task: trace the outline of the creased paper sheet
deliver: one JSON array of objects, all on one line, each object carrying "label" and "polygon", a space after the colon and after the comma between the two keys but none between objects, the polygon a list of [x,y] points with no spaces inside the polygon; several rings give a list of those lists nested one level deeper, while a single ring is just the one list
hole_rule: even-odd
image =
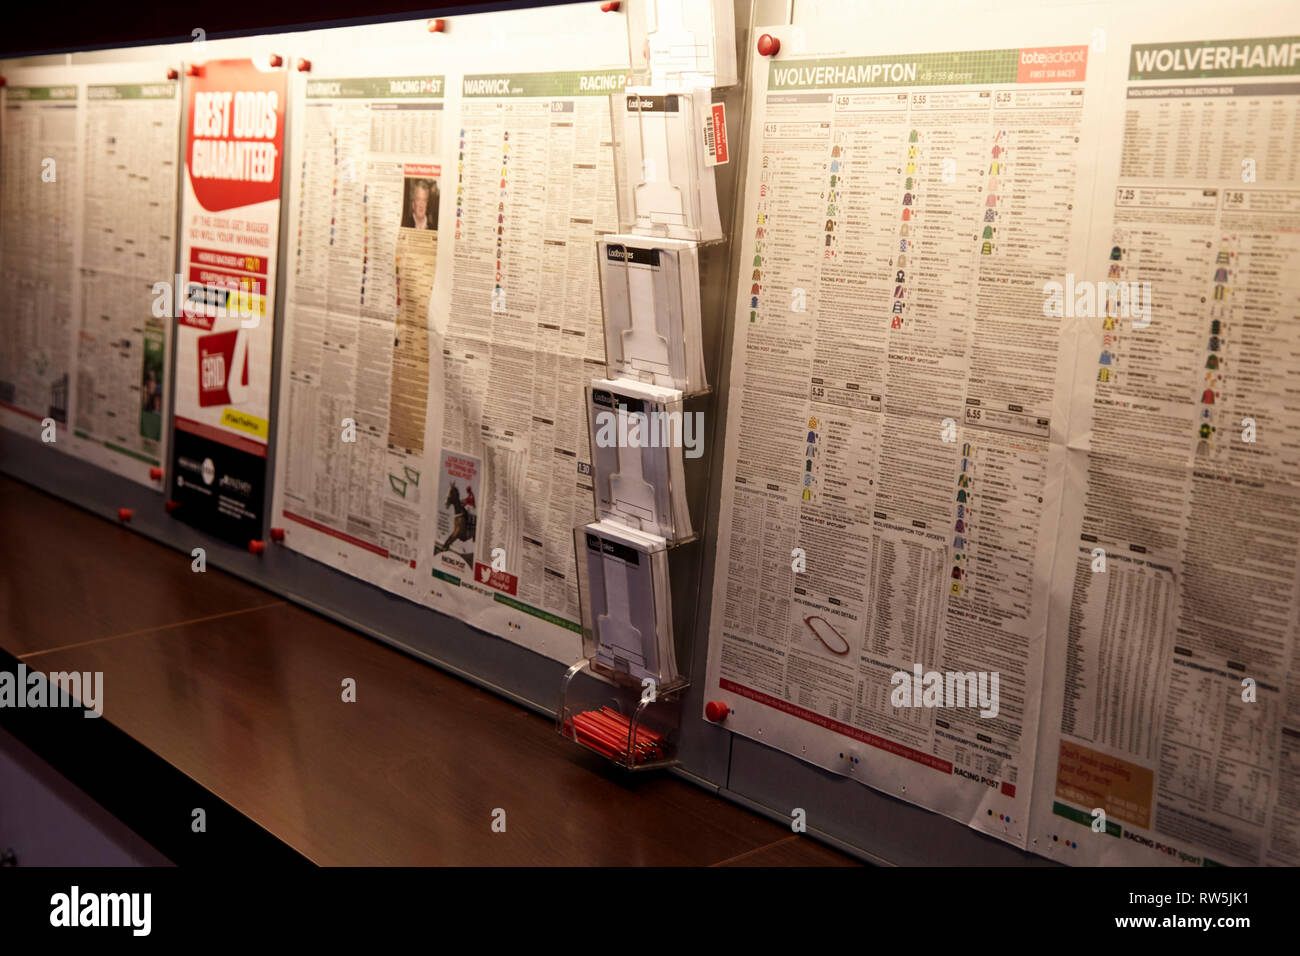
[{"label": "creased paper sheet", "polygon": [[150,469],[164,465],[167,456],[171,366],[170,349],[180,107],[179,82],[167,79],[165,64],[150,62],[39,68],[13,72],[4,91],[2,263],[6,293],[0,309],[0,424],[33,438],[49,439],[52,450],[68,453],[147,485],[156,485]]},{"label": "creased paper sheet", "polygon": [[[1115,284],[1119,308],[1076,318],[1078,346],[1064,506],[1056,560],[1033,827],[1034,848],[1066,863],[1183,864],[1300,864],[1300,685],[1296,678],[1297,576],[1300,571],[1300,107],[1300,16],[1277,5],[1234,6],[1230,24],[1200,3],[1182,7],[1176,23],[1162,10],[1127,17],[1109,33],[1113,51],[1086,278]],[[1083,289],[1063,298],[1067,310],[1088,312]]]},{"label": "creased paper sheet", "polygon": [[1089,198],[1102,93],[1088,50],[1042,17],[1017,18],[1014,30],[957,17],[924,36],[875,23],[870,35],[776,29],[783,55],[754,61],[746,207],[738,240],[742,250],[706,700],[720,695],[733,708],[727,727],[1024,847],[1027,839],[1052,557],[1065,463],[1064,422],[1072,364],[1065,319],[1043,316],[1043,283],[1084,267],[1087,219],[1075,213]]},{"label": "creased paper sheet", "polygon": [[594,517],[583,386],[605,372],[595,237],[616,230],[608,94],[622,88],[627,74],[626,36],[595,7],[480,15],[459,20],[454,44],[431,43],[423,28],[409,46],[365,47],[319,55],[296,89],[291,211],[293,244],[281,391],[281,433],[274,523],[285,527],[288,547],[558,660],[571,662],[582,656],[572,531]]}]

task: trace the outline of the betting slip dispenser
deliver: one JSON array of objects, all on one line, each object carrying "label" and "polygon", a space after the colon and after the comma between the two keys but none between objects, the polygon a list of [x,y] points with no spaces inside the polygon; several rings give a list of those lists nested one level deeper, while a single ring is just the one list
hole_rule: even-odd
[{"label": "betting slip dispenser", "polygon": [[601,666],[628,675],[640,682],[648,678],[666,687],[676,680],[675,652],[672,645],[671,600],[667,585],[666,543],[662,538],[608,522],[595,522],[583,529],[582,541],[586,557],[591,629],[595,638],[594,657]]},{"label": "betting slip dispenser", "polygon": [[[691,660],[695,630],[685,618],[674,628],[672,565],[679,566],[680,607],[689,615],[691,587],[698,588],[699,548],[685,483],[685,440],[636,443],[626,439],[630,418],[639,413],[647,420],[677,420],[684,440],[689,403],[702,401],[709,390],[701,331],[700,246],[724,241],[713,167],[728,161],[724,106],[712,103],[712,86],[734,82],[734,63],[727,65],[735,30],[717,31],[726,0],[709,0],[706,12],[697,0],[654,0],[628,17],[635,69],[654,86],[626,89],[609,97],[619,233],[596,240],[609,379],[594,379],[587,391],[595,522],[574,529],[584,656],[564,675],[557,712],[557,731],[628,770],[673,764],[690,671],[677,665]],[[617,440],[599,434],[597,414],[603,413]],[[691,458],[704,437],[696,426]]]},{"label": "betting slip dispenser", "polygon": [[711,91],[706,88],[669,89],[653,87],[629,89],[611,95],[611,128],[614,144],[619,220],[622,231],[702,242],[720,241],[723,237],[717,203],[713,164],[718,160],[716,130],[712,130]]},{"label": "betting slip dispenser", "polygon": [[646,533],[613,522],[597,521],[575,529],[574,540],[582,616],[584,658],[570,667],[563,680],[557,712],[557,729],[563,736],[599,753],[626,769],[643,769],[675,763],[675,742],[687,681],[677,668],[666,541],[660,536]]},{"label": "betting slip dispenser", "polygon": [[723,87],[734,85],[737,81],[733,0],[626,0],[630,59],[634,74],[653,84],[696,85]]},{"label": "betting slip dispenser", "polygon": [[604,236],[597,241],[598,272],[600,280],[609,378],[626,378],[681,391],[688,397],[709,391],[703,355],[698,245],[694,242],[629,234]]},{"label": "betting slip dispenser", "polygon": [[693,419],[684,414],[681,392],[627,380],[597,380],[587,387],[589,428],[596,518],[662,537],[672,547],[695,538],[685,486],[684,457],[689,448],[698,450],[701,437]]}]

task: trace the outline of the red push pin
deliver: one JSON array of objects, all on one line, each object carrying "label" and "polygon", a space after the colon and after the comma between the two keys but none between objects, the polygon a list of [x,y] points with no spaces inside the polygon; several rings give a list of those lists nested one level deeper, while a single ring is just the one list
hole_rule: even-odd
[{"label": "red push pin", "polygon": [[725,702],[717,701],[711,701],[706,704],[705,715],[708,720],[716,723],[726,719],[730,712],[729,706]]},{"label": "red push pin", "polygon": [[282,66],[284,62],[282,55],[272,53],[269,56],[269,65],[273,68],[278,68]]},{"label": "red push pin", "polygon": [[283,542],[285,537],[285,528],[273,527],[270,530],[270,536],[272,540],[277,543]]},{"label": "red push pin", "polygon": [[179,76],[179,72],[174,68],[170,68],[167,70],[166,77],[169,80],[177,80]]},{"label": "red push pin", "polygon": [[123,507],[118,509],[118,520],[125,523],[130,521],[133,513],[132,509]]},{"label": "red push pin", "polygon": [[164,507],[167,514],[172,515],[180,508],[181,504],[180,502],[173,500],[166,500],[164,503]]},{"label": "red push pin", "polygon": [[607,2],[602,3],[600,9],[604,12],[617,12],[620,8],[620,4],[619,0],[607,0]]},{"label": "red push pin", "polygon": [[309,72],[311,69],[311,60],[301,57],[297,59],[296,68],[298,72]]},{"label": "red push pin", "polygon": [[446,21],[443,19],[429,19],[427,22],[427,28],[429,33],[438,33],[445,32],[446,28]]},{"label": "red push pin", "polygon": [[154,466],[149,469],[149,476],[152,481],[157,481],[162,480],[164,476],[163,468]]},{"label": "red push pin", "polygon": [[249,552],[255,555],[259,555],[263,553],[265,546],[264,542],[260,540],[254,539],[249,541],[248,546]]},{"label": "red push pin", "polygon": [[197,64],[189,63],[186,67],[186,76],[199,77],[203,75],[203,68]]},{"label": "red push pin", "polygon": [[778,54],[780,47],[780,43],[779,39],[769,34],[762,34],[757,41],[757,50],[760,55],[770,57]]}]

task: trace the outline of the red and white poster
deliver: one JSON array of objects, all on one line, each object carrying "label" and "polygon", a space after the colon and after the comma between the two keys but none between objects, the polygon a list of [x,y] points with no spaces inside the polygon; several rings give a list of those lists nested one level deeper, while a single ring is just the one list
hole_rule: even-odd
[{"label": "red and white poster", "polygon": [[182,213],[182,272],[174,277],[174,313],[177,325],[177,348],[173,496],[186,520],[239,542],[261,537],[270,419],[274,301],[287,91],[286,72],[253,59],[230,59],[195,65],[187,81],[187,112]]}]

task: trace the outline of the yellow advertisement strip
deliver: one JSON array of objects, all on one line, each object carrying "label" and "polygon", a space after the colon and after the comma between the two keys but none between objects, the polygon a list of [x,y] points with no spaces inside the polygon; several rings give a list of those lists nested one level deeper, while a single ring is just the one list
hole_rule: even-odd
[{"label": "yellow advertisement strip", "polygon": [[222,412],[221,425],[247,433],[263,440],[269,440],[269,421],[228,407]]},{"label": "yellow advertisement strip", "polygon": [[[227,293],[226,312],[228,316],[242,318],[263,317],[266,313],[266,297],[249,291],[232,289]],[[246,283],[253,280],[241,280]]]}]

